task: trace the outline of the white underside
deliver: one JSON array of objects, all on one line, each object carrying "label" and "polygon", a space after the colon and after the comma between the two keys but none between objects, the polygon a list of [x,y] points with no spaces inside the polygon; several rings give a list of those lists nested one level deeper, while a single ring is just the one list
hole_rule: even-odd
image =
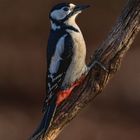
[{"label": "white underside", "polygon": [[[73,50],[73,55],[72,60],[69,67],[68,68],[65,75],[64,80],[62,84],[62,87],[66,87],[70,86],[70,85],[81,77],[81,76],[87,69],[85,62],[86,56],[86,47],[84,39],[82,34],[78,26],[75,22],[75,20],[76,14],[75,17],[71,18],[70,20],[65,23],[66,24],[74,26],[75,28],[79,30],[79,32],[74,32],[76,31],[70,30],[68,29],[67,31],[71,36],[74,43]],[[60,65],[61,56],[64,50],[64,47],[68,47],[63,45],[65,40],[66,34],[60,38],[57,44],[55,52],[53,57],[51,61],[50,69],[49,70],[51,74],[57,73],[58,70]]]},{"label": "white underside", "polygon": [[73,58],[71,63],[66,73],[66,75],[62,85],[64,87],[66,87],[70,85],[81,77],[81,76],[87,69],[85,62],[86,56],[86,47],[84,39],[82,35],[82,33],[79,33],[71,30],[67,30],[67,33],[68,31],[71,35],[74,43],[73,50]]}]

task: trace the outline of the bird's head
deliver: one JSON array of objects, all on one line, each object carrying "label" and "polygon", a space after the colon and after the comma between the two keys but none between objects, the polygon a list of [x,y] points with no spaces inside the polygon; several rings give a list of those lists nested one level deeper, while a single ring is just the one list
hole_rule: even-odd
[{"label": "bird's head", "polygon": [[77,16],[78,15],[85,9],[89,7],[89,5],[77,5],[70,3],[59,3],[61,4],[56,4],[58,5],[54,6],[50,12],[49,16],[51,20],[51,21],[55,22],[62,23],[66,22],[70,20],[75,20],[75,19]]}]

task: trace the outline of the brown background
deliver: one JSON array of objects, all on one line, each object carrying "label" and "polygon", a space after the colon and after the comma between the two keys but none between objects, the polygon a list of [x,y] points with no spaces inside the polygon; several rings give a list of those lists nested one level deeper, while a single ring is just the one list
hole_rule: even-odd
[{"label": "brown background", "polygon": [[[61,0],[50,0],[6,0],[0,0],[0,140],[26,140],[31,134],[38,123],[41,116],[42,101],[45,95],[45,53],[49,29],[48,13],[51,7]],[[140,140],[140,66],[139,62],[140,56],[140,51],[139,47],[140,41],[140,35],[139,35],[126,57],[120,70],[112,80],[104,92],[78,115],[62,133],[57,140]],[[109,31],[116,20],[116,18],[120,13],[125,1],[123,0],[104,0],[106,1],[98,0],[90,1],[92,0],[73,0],[72,3],[83,3],[90,4],[91,8],[83,13],[78,19],[78,23],[83,31],[87,44],[88,56],[90,55],[106,36]]]}]

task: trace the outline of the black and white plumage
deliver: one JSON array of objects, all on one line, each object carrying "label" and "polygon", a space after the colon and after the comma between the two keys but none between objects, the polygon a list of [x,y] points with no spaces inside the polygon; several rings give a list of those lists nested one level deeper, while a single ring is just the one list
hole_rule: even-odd
[{"label": "black and white plumage", "polygon": [[87,69],[85,62],[86,54],[86,47],[84,39],[82,33],[80,29],[76,23],[75,20],[77,16],[84,9],[89,7],[87,6],[81,6],[83,5],[78,6],[70,3],[63,3],[56,5],[51,11],[49,16],[51,21],[51,29],[49,38],[48,42],[47,53],[47,75],[46,79],[48,84],[47,89],[47,93],[44,106],[44,116],[42,121],[39,127],[35,132],[32,137],[31,140],[37,140],[39,139],[41,135],[46,133],[55,113],[55,111],[58,105],[57,102],[59,94],[62,91],[70,88],[74,82],[79,79],[82,75]]}]

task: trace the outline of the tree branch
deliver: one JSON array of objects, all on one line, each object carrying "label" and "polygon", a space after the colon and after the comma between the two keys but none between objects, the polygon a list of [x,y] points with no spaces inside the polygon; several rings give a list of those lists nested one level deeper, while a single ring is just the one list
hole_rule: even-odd
[{"label": "tree branch", "polygon": [[62,130],[79,112],[104,89],[111,77],[117,72],[120,67],[123,58],[130,47],[140,29],[140,0],[128,0],[128,1],[116,23],[112,30],[106,39],[96,51],[92,58],[91,63],[90,61],[89,66],[93,66],[91,65],[96,61],[98,61],[102,63],[108,70],[108,72],[104,71],[99,65],[97,65],[91,69],[82,84],[74,90],[72,95],[60,106],[58,108],[53,121],[49,129],[49,130],[45,136],[42,140],[54,140],[59,134]]}]

